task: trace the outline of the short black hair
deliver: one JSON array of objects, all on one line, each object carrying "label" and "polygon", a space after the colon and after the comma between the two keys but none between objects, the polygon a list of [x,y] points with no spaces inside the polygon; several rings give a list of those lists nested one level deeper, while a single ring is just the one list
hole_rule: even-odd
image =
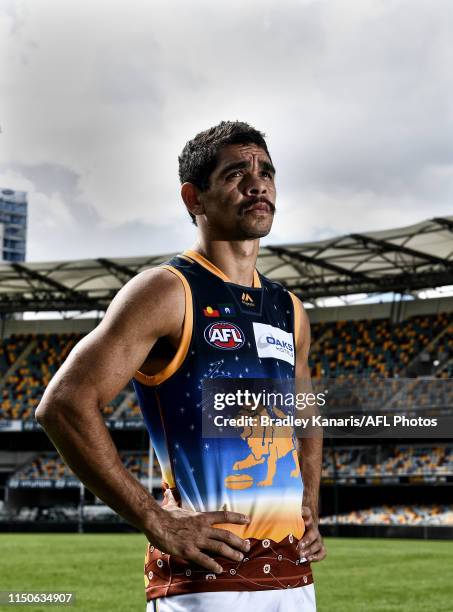
[{"label": "short black hair", "polygon": [[[186,143],[178,159],[179,163],[179,176],[181,183],[190,182],[203,191],[209,189],[209,179],[218,162],[217,155],[222,147],[232,144],[255,144],[265,150],[270,159],[270,155],[265,140],[265,134],[257,130],[245,122],[235,121],[223,121],[217,125],[197,134],[194,138]],[[196,216],[189,212],[192,222],[196,224]]]}]

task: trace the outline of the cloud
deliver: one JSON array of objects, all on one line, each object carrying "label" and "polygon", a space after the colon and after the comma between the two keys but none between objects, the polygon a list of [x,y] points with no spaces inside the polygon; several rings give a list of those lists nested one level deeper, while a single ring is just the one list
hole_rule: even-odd
[{"label": "cloud", "polygon": [[[0,16],[1,167],[32,174],[33,169],[48,172],[54,182],[41,191],[56,210],[66,210],[77,220],[71,230],[62,218],[60,231],[75,240],[69,252],[76,257],[98,248],[111,248],[122,234],[122,254],[161,245],[164,231],[169,251],[186,247],[187,215],[180,200],[176,158],[188,138],[223,119],[244,119],[267,133],[270,149],[278,170],[279,212],[271,242],[306,240],[347,231],[363,231],[407,223],[446,212],[451,196],[452,79],[453,47],[449,27],[453,13],[453,5],[446,0],[316,0],[301,2],[295,0],[216,3],[200,0],[189,3],[177,0],[165,5],[139,1],[31,0],[5,4]],[[101,240],[81,239],[97,230]],[[65,251],[55,242],[55,257],[64,256]],[[66,174],[75,178],[70,187],[63,181]],[[31,239],[37,230],[30,222]],[[59,176],[54,168],[65,168]]]}]

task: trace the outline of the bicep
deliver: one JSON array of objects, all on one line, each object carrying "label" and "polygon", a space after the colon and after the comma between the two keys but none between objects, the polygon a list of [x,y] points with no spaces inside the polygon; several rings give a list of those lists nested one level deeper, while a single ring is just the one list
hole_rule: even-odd
[{"label": "bicep", "polygon": [[95,396],[96,402],[100,407],[107,404],[125,387],[145,358],[154,341],[145,344],[144,337],[138,342],[134,343],[122,334],[114,333],[99,326],[78,343],[51,382],[49,389],[58,395],[67,396],[77,393],[80,398],[85,394]]},{"label": "bicep", "polygon": [[[301,301],[296,298],[298,300],[299,312],[297,333],[296,354],[296,392],[304,394],[312,394],[313,390],[311,378],[311,372],[308,359],[311,341],[310,324],[308,316],[303,306]],[[316,468],[315,472],[317,475],[321,460],[322,450],[322,429],[312,425],[301,435],[297,437],[297,448],[300,462],[304,472],[303,476],[305,480],[312,482],[313,478],[313,473],[306,474],[307,464],[311,465],[310,470],[313,468],[313,461]],[[319,414],[319,410],[317,402],[305,405],[303,416],[309,418]],[[302,459],[303,454],[305,458],[305,463]]]},{"label": "bicep", "polygon": [[[139,275],[124,287],[119,292],[110,305],[102,322],[76,345],[65,362],[52,380],[45,394],[67,398],[75,393],[80,397],[88,394],[101,407],[111,401],[128,383],[143,363],[158,338],[164,336],[180,324],[179,319],[184,317],[184,305],[179,298],[183,290],[180,282],[166,271],[149,271],[150,274]],[[168,300],[172,301],[173,309],[168,309]]]},{"label": "bicep", "polygon": [[295,316],[295,325],[297,326],[295,330],[296,346],[296,361],[295,374],[297,378],[310,379],[310,370],[308,360],[311,340],[310,325],[308,316],[299,298],[295,297],[293,300],[295,309],[298,311],[297,316]]}]

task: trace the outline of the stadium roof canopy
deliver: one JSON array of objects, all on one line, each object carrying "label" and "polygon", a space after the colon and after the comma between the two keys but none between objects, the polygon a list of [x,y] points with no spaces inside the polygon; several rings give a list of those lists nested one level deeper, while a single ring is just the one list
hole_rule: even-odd
[{"label": "stadium roof canopy", "polygon": [[[341,296],[362,293],[415,293],[419,290],[453,285],[453,216],[432,219],[407,227],[381,231],[347,235],[316,242],[261,247],[257,267],[263,274],[284,284],[306,301],[329,296]],[[160,255],[151,257],[103,258],[45,263],[16,263],[0,264],[0,313],[32,311],[104,311],[119,288],[140,271],[157,265],[168,259],[171,255]]]}]

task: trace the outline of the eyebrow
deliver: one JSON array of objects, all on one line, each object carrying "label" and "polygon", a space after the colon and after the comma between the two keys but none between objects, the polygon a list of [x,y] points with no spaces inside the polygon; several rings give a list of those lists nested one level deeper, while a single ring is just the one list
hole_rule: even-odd
[{"label": "eyebrow", "polygon": [[[229,172],[233,170],[244,169],[250,166],[250,162],[244,160],[242,161],[236,161],[231,163],[224,167],[221,172],[221,176],[223,176]],[[263,161],[260,160],[259,163],[260,169],[267,171],[275,175],[276,171],[273,165],[269,162],[265,160]]]}]

